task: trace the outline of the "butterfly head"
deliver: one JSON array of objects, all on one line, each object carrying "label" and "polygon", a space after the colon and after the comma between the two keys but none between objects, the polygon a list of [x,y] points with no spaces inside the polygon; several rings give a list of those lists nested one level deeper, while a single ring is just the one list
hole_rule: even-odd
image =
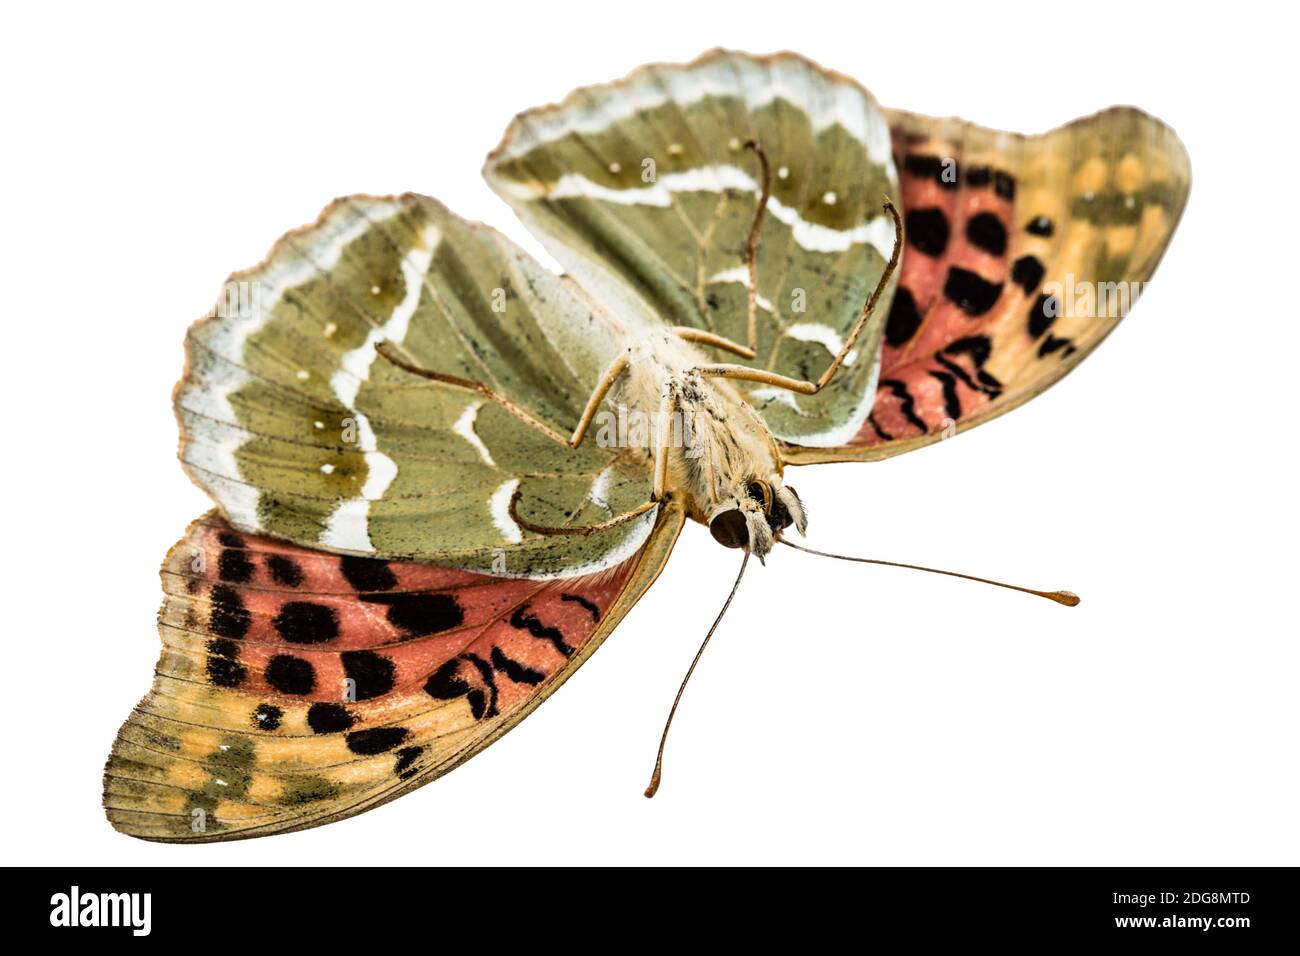
[{"label": "butterfly head", "polygon": [[761,559],[772,550],[775,535],[792,525],[803,535],[806,528],[806,517],[802,502],[793,488],[783,485],[778,475],[769,479],[749,478],[735,488],[730,498],[722,502],[709,521],[710,532],[721,545],[730,548],[747,548]]}]

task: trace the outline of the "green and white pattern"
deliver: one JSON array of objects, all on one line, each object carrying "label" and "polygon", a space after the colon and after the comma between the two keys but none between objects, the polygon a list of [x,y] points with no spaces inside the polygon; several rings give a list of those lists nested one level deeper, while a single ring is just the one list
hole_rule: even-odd
[{"label": "green and white pattern", "polygon": [[[580,91],[564,104],[518,117],[484,173],[571,273],[557,278],[493,230],[463,221],[427,196],[353,197],[332,203],[317,223],[284,237],[261,266],[231,277],[248,309],[223,310],[194,326],[187,340],[188,367],[176,394],[184,466],[239,528],[337,552],[429,561],[490,573],[533,577],[568,576],[609,567],[635,552],[654,524],[656,509],[595,533],[567,535],[531,533],[525,526],[587,528],[646,505],[652,490],[650,454],[645,448],[608,448],[591,438],[572,450],[479,392],[421,378],[386,361],[374,348],[381,342],[410,365],[482,384],[561,436],[571,433],[610,360],[657,330],[685,325],[746,343],[748,284],[745,249],[762,182],[757,157],[743,145],[756,140],[770,158],[772,193],[758,244],[756,366],[798,379],[814,379],[829,365],[882,272],[895,238],[882,201],[898,198],[888,127],[876,103],[856,84],[790,54],[763,59],[716,51],[687,66],[645,68],[619,84]],[[888,293],[842,369],[823,392],[807,397],[761,384],[736,382],[776,436],[807,446],[843,444],[858,432],[873,402],[880,338],[890,298]],[[517,490],[519,523],[509,511]],[[702,346],[701,363],[719,359]]]},{"label": "green and white pattern", "polygon": [[354,197],[333,203],[315,225],[285,236],[263,264],[229,281],[246,284],[248,309],[196,323],[187,340],[188,367],[175,399],[183,433],[181,457],[190,475],[213,496],[236,527],[341,552],[434,561],[498,574],[543,577],[606,567],[635,552],[650,531],[655,512],[598,534],[544,537],[525,532],[507,509],[517,487],[524,521],[546,525],[592,525],[646,502],[650,494],[650,468],[643,451],[562,446],[477,393],[419,379],[379,358],[374,345],[384,341],[410,363],[484,383],[560,433],[571,431],[602,371],[628,334],[626,329],[494,231],[457,218],[435,200],[409,194],[399,198]]},{"label": "green and white pattern", "polygon": [[[715,50],[689,65],[649,65],[616,84],[579,90],[561,105],[519,115],[485,166],[485,176],[570,273],[613,313],[646,322],[695,327],[744,343],[747,337],[746,241],[762,184],[757,157],[743,147],[751,139],[762,145],[771,162],[772,193],[759,242],[757,358],[749,364],[800,379],[815,379],[829,364],[882,272],[895,239],[892,222],[882,209],[885,196],[899,202],[888,127],[882,110],[859,85],[792,54],[761,58]],[[803,445],[830,446],[847,443],[863,425],[873,401],[878,346],[893,292],[888,291],[846,365],[822,393],[808,397],[747,382],[739,385],[777,436]]]}]

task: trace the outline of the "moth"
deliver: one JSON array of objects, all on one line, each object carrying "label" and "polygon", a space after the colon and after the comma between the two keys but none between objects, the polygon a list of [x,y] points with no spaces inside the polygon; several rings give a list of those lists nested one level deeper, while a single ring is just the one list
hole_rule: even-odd
[{"label": "moth", "polygon": [[[686,65],[654,65],[516,117],[484,166],[486,179],[567,271],[556,276],[491,228],[461,219],[433,198],[351,196],[331,203],[315,223],[284,235],[259,266],[233,275],[217,308],[188,331],[186,369],[174,395],[183,467],[217,506],[190,526],[163,563],[162,651],[152,689],[119,730],[104,776],[104,807],[117,830],[151,840],[201,843],[309,828],[370,809],[441,776],[489,745],[535,709],[592,654],[657,578],[686,520],[705,523],[720,544],[761,560],[808,526],[806,506],[787,479],[791,465],[883,459],[957,434],[1010,410],[1062,378],[1116,326],[1156,267],[1184,209],[1191,179],[1186,151],[1168,126],[1133,108],[1113,108],[1035,137],[881,108],[857,82],[791,53],[762,56],[715,50]],[[1033,592],[1072,604],[1066,592]]]}]

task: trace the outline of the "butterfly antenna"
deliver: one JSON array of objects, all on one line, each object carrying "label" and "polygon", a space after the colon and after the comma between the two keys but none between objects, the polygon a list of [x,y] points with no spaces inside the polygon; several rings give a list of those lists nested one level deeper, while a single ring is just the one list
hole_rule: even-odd
[{"label": "butterfly antenna", "polygon": [[661,780],[663,755],[669,730],[685,689],[709,642],[727,611],[735,596],[749,560],[750,552],[746,547],[740,569],[727,599],[701,644],[678,690],[663,730],[651,779],[644,793],[647,798],[653,797],[658,790]]},{"label": "butterfly antenna", "polygon": [[1079,596],[1067,590],[1042,591],[957,572],[897,562],[828,553],[796,544],[778,535],[777,541],[792,548],[812,554],[845,561],[909,569],[955,577],[1021,592],[1045,598],[1060,604],[1071,607],[1078,605],[1080,601]]}]

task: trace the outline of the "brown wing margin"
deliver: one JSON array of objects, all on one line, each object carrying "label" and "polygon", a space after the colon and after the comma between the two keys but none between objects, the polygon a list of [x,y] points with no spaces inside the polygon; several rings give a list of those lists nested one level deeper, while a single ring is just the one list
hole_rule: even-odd
[{"label": "brown wing margin", "polygon": [[1190,164],[1183,144],[1168,126],[1139,110],[1118,106],[1033,138],[989,130],[955,119],[936,119],[893,110],[889,116],[908,232],[899,288],[888,320],[875,405],[861,431],[847,445],[825,448],[786,445],[783,456],[789,464],[877,460],[918,448],[995,418],[1047,389],[1082,361],[1122,319],[1155,270],[1183,213],[1190,187]]}]

